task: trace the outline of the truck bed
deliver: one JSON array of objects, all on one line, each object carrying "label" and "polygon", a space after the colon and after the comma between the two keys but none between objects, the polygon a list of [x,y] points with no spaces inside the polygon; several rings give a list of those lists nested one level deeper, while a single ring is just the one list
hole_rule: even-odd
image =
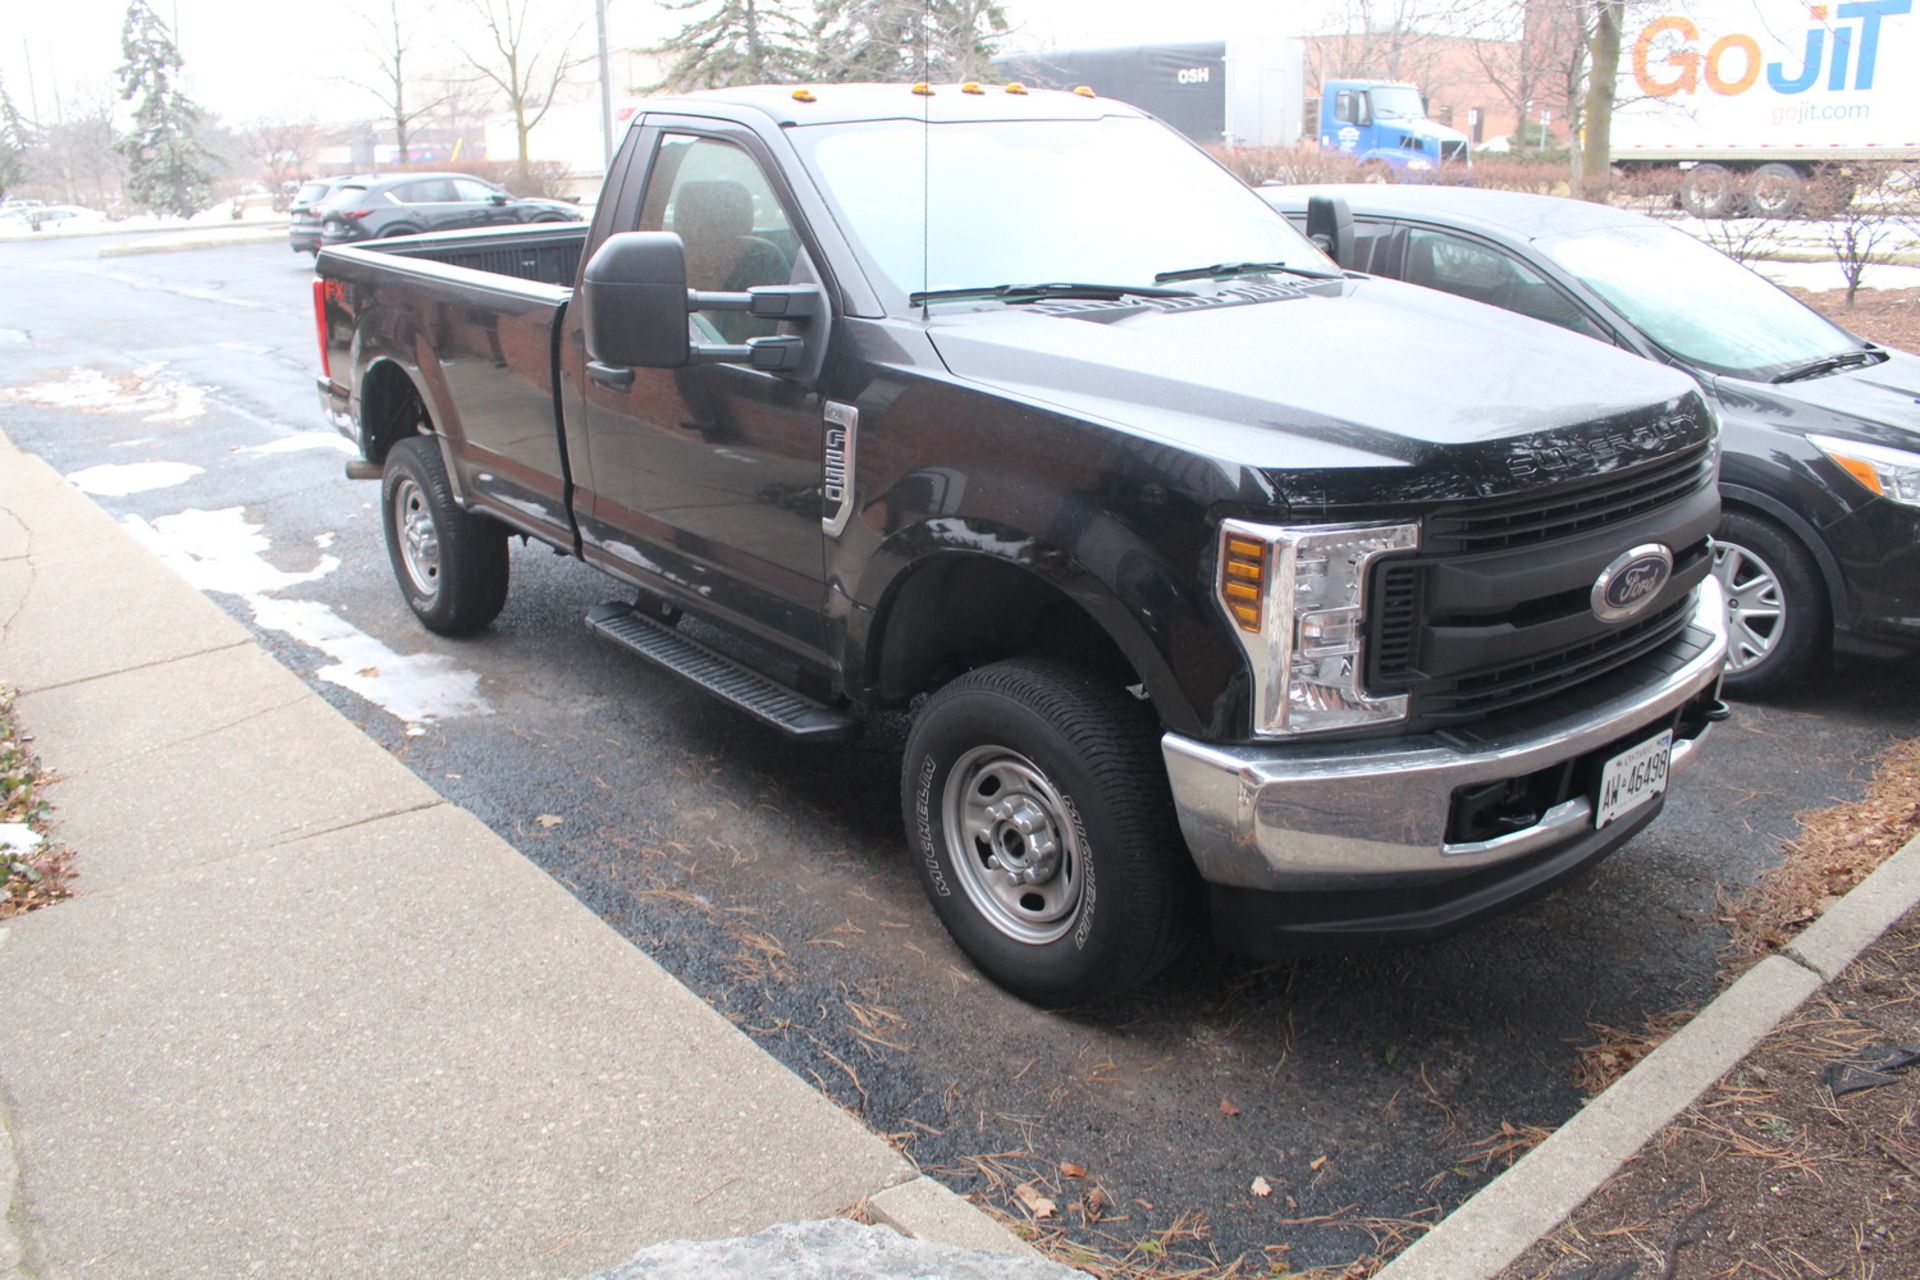
[{"label": "truck bed", "polygon": [[[447,439],[453,481],[468,505],[566,550],[574,546],[575,532],[567,504],[568,465],[559,407],[556,334],[570,300],[588,232],[585,223],[472,230],[324,248],[315,265],[319,276],[341,284],[359,342],[352,384],[364,397],[376,386],[417,385],[436,429]],[[399,384],[380,375],[381,363],[396,364],[411,376]]]},{"label": "truck bed", "polygon": [[406,259],[431,262],[572,289],[589,230],[584,222],[457,232],[366,243],[360,247]]}]

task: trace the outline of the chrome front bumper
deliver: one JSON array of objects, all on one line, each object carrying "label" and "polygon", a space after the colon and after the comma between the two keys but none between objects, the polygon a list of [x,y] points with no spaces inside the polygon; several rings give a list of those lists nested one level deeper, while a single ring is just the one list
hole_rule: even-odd
[{"label": "chrome front bumper", "polygon": [[[1702,582],[1691,626],[1712,636],[1708,645],[1655,682],[1552,722],[1514,729],[1333,744],[1215,746],[1169,733],[1161,741],[1182,830],[1201,876],[1212,884],[1262,890],[1333,890],[1411,885],[1498,864],[1583,839],[1594,832],[1590,799],[1580,795],[1548,810],[1537,824],[1495,839],[1451,844],[1444,839],[1455,789],[1524,776],[1586,755],[1646,727],[1650,734],[1676,710],[1716,686],[1727,645],[1722,589],[1711,576]],[[1674,742],[1669,777],[1691,764],[1706,733]]]}]

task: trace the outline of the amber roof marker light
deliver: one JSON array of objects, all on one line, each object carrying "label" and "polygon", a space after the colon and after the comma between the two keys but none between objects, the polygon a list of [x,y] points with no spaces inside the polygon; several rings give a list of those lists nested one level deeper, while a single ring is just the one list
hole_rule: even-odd
[{"label": "amber roof marker light", "polygon": [[805,88],[797,88],[792,91],[791,97],[796,101],[806,103],[812,103],[817,101],[817,96],[812,90]]},{"label": "amber roof marker light", "polygon": [[1004,88],[1004,92],[1011,95],[1026,95],[1029,91],[1023,83],[1017,82],[1010,82]]},{"label": "amber roof marker light", "polygon": [[1093,98],[1098,97],[1096,93],[1090,86],[1084,85],[1074,86],[1072,92],[1076,95],[1087,98]]}]

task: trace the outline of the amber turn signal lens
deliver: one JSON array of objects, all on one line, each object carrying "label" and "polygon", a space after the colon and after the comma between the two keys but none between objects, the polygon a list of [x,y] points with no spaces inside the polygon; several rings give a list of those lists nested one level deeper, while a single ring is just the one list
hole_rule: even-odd
[{"label": "amber turn signal lens", "polygon": [[1837,454],[1830,454],[1831,459],[1851,476],[1876,495],[1884,495],[1885,489],[1875,468],[1865,461]]},{"label": "amber turn signal lens", "polygon": [[1241,628],[1249,632],[1261,631],[1267,547],[1263,542],[1229,534],[1224,539],[1221,563],[1220,589],[1224,606]]}]

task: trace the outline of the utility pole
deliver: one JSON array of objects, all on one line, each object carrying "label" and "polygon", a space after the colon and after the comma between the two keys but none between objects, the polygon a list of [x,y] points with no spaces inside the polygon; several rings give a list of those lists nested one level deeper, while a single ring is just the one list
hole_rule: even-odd
[{"label": "utility pole", "polygon": [[594,0],[597,32],[597,53],[600,88],[601,122],[603,138],[603,173],[610,170],[613,151],[613,118],[606,8],[608,0]]}]

